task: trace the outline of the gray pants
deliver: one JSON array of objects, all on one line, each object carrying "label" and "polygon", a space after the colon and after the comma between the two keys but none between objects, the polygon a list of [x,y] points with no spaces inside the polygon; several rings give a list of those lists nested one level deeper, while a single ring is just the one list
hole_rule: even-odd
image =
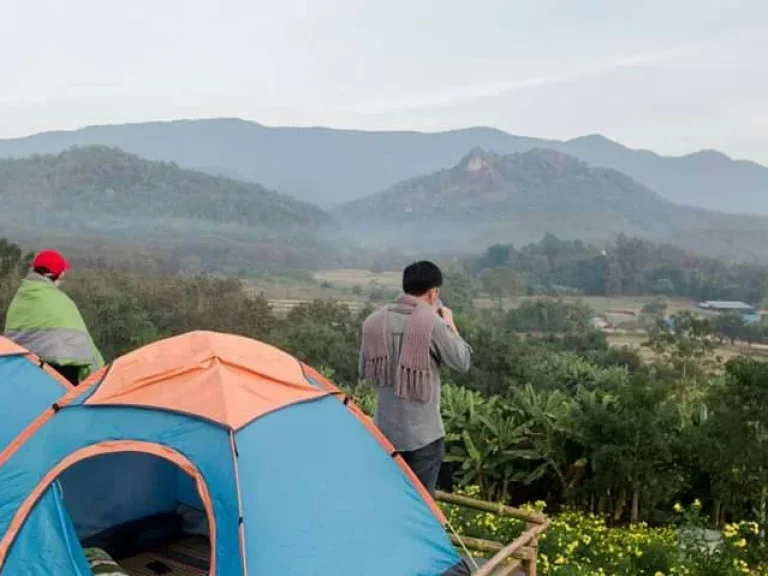
[{"label": "gray pants", "polygon": [[434,497],[437,486],[438,478],[443,459],[445,455],[445,445],[444,440],[442,438],[422,448],[412,451],[400,453],[404,460],[419,479],[430,494]]}]

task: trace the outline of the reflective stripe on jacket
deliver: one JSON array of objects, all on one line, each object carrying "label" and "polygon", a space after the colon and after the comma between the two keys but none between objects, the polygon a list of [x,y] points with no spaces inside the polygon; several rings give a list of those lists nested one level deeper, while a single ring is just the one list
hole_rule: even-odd
[{"label": "reflective stripe on jacket", "polygon": [[33,272],[24,280],[12,301],[7,313],[5,332],[5,336],[34,353],[47,363],[65,366],[77,366],[82,368],[81,373],[83,378],[104,365],[103,358],[94,344],[80,313],[73,301],[48,278]]}]

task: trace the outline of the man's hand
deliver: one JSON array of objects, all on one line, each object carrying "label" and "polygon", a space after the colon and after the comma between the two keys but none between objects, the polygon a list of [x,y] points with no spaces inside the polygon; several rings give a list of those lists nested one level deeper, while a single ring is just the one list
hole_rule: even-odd
[{"label": "man's hand", "polygon": [[458,332],[451,309],[446,307],[441,307],[438,312],[440,316],[444,319],[454,333],[458,334]]}]

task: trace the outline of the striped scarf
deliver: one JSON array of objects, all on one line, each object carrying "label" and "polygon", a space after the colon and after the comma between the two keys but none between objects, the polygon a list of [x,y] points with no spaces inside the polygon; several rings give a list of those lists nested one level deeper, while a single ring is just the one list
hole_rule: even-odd
[{"label": "striped scarf", "polygon": [[[428,402],[432,395],[432,368],[430,350],[433,329],[437,316],[435,309],[424,301],[409,295],[403,295],[393,304],[386,306],[366,319],[363,325],[363,377],[367,381],[381,387],[393,386],[396,396],[411,401]],[[391,312],[411,314],[405,326],[396,374],[390,375],[390,352],[389,316]]]}]

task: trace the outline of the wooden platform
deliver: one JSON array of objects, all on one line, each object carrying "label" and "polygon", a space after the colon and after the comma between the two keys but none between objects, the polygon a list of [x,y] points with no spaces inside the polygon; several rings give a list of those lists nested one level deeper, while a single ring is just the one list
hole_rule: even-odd
[{"label": "wooden platform", "polygon": [[[169,576],[208,576],[210,545],[208,539],[203,537],[191,537],[165,547],[127,559],[122,560],[118,563],[131,576],[158,576],[158,574],[165,574]],[[171,570],[165,573],[161,570]]]}]

